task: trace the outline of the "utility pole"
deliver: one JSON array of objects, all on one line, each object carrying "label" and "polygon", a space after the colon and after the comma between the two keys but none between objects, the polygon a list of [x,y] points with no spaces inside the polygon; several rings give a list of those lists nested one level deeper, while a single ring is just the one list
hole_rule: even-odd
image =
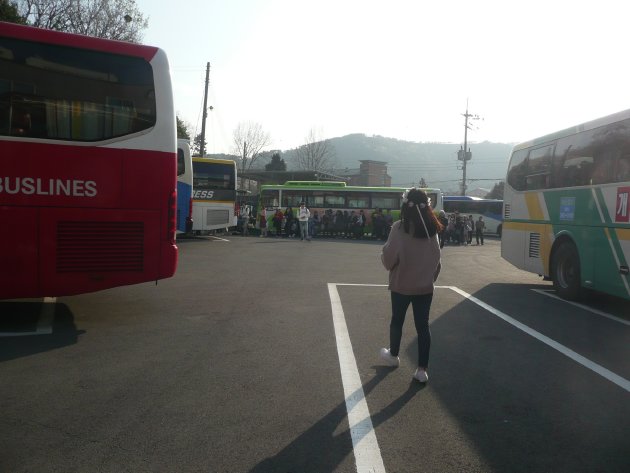
[{"label": "utility pole", "polygon": [[247,144],[245,140],[243,143],[242,168],[241,175],[241,189],[245,190],[245,181],[243,176],[244,176],[246,166],[247,148]]},{"label": "utility pole", "polygon": [[474,120],[478,120],[481,118],[477,115],[473,115],[468,112],[468,98],[467,100],[466,111],[463,115],[465,118],[465,132],[463,149],[458,150],[458,160],[463,161],[463,174],[461,195],[465,197],[467,188],[466,181],[466,171],[467,163],[472,157],[472,153],[471,153],[467,143],[467,133],[469,128],[468,121],[469,119]]},{"label": "utility pole", "polygon": [[201,157],[205,157],[205,132],[207,113],[207,100],[209,81],[209,76],[210,64],[211,63],[207,62],[205,85],[204,100],[203,104],[202,125],[201,138],[200,149],[200,153]]}]

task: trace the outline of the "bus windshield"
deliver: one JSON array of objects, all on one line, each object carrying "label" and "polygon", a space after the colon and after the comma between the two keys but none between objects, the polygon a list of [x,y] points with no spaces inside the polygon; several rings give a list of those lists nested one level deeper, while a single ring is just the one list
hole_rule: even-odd
[{"label": "bus windshield", "polygon": [[235,177],[233,165],[218,163],[206,163],[196,160],[194,166],[194,172],[193,187],[198,190],[234,189],[235,183]]}]

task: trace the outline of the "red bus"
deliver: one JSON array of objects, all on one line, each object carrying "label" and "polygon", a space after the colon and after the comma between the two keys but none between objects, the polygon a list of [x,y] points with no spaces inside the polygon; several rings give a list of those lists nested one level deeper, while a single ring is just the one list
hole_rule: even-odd
[{"label": "red bus", "polygon": [[0,252],[0,299],[71,295],[166,278],[173,275],[177,266],[176,227],[176,126],[168,62],[165,53],[158,48],[52,31],[0,22]]}]

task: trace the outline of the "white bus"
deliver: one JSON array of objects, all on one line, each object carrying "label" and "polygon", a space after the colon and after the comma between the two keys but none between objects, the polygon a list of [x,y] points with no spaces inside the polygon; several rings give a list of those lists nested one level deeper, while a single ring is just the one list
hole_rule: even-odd
[{"label": "white bus", "polygon": [[192,230],[192,191],[193,178],[192,159],[188,140],[184,139],[178,139],[177,146],[177,233],[190,233]]},{"label": "white bus", "polygon": [[467,216],[472,215],[476,222],[481,215],[485,224],[484,234],[495,234],[501,236],[503,220],[503,200],[486,199],[470,196],[443,196],[443,208],[447,214],[458,212],[462,215]]},{"label": "white bus", "polygon": [[192,216],[193,222],[192,229],[196,234],[218,230],[224,230],[237,225],[236,190],[237,174],[236,163],[232,160],[201,158],[192,158],[193,164],[193,191]]},{"label": "white bus", "polygon": [[504,220],[501,256],[520,269],[536,273],[552,280],[559,295],[568,299],[576,299],[583,294],[582,288],[592,289],[630,300],[630,109],[518,145],[513,150],[508,168],[504,194]]}]

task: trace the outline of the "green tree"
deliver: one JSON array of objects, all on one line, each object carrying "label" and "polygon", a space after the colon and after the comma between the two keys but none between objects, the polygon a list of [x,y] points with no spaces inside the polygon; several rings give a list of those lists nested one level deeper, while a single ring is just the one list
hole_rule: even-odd
[{"label": "green tree", "polygon": [[265,165],[265,171],[286,171],[286,163],[281,157],[280,153],[277,152],[272,155],[271,161]]},{"label": "green tree", "polygon": [[486,196],[487,199],[497,199],[501,200],[503,199],[504,191],[504,182],[502,181],[496,184],[495,184],[493,188]]},{"label": "green tree", "polygon": [[22,24],[26,23],[25,19],[18,13],[17,5],[13,2],[9,2],[9,0],[0,0],[0,21]]},{"label": "green tree", "polygon": [[180,116],[176,116],[177,132],[177,138],[180,139],[185,139],[190,140],[190,134],[188,130],[188,126],[183,120],[178,117]]},{"label": "green tree", "polygon": [[148,22],[138,8],[134,0],[16,0],[17,12],[32,26],[97,37],[139,43],[142,39],[142,32],[148,27]]},{"label": "green tree", "polygon": [[[193,156],[199,157],[200,155],[202,138],[201,140],[201,133],[194,138],[193,143],[191,147],[191,149]],[[204,140],[204,149],[208,150],[207,149],[207,142],[208,141]]]}]

